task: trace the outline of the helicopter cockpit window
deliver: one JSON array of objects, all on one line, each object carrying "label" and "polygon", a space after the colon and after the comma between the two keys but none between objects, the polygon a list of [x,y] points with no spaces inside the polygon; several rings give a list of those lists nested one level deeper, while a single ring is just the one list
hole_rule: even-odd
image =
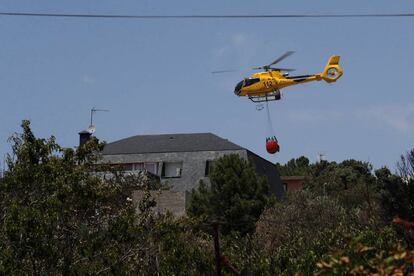
[{"label": "helicopter cockpit window", "polygon": [[243,82],[245,81],[241,81],[236,85],[235,89],[235,93],[236,92],[240,91],[243,85]]},{"label": "helicopter cockpit window", "polygon": [[260,78],[252,78],[250,79],[251,78],[245,80],[245,84],[244,86],[246,87],[254,84],[260,81]]}]

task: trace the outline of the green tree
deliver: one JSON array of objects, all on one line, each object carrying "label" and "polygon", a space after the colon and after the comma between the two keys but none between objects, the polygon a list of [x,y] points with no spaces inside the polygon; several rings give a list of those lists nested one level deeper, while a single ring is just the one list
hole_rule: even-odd
[{"label": "green tree", "polygon": [[305,190],[300,190],[290,194],[282,202],[264,211],[260,219],[257,224],[257,229],[255,235],[258,242],[264,250],[264,255],[269,256],[270,270],[270,275],[292,275],[298,272],[302,272],[306,275],[312,274],[315,262],[328,251],[330,247],[341,247],[344,239],[348,235],[353,233],[356,226],[357,217],[355,212],[348,212],[334,199],[322,196],[317,196]]},{"label": "green tree", "polygon": [[[309,165],[305,163],[308,179],[303,189],[289,195],[282,201],[264,211],[262,216],[258,222],[255,236],[258,242],[264,249],[263,254],[268,257],[270,275],[283,274],[290,275],[300,272],[310,276],[315,269],[315,263],[332,250],[340,250],[346,247],[348,240],[363,233],[367,236],[372,237],[371,244],[375,243],[385,228],[391,243],[397,239],[391,227],[385,227],[390,221],[383,221],[382,216],[380,190],[376,177],[372,172],[372,166],[368,163],[350,159],[339,163],[324,161]],[[288,168],[297,168],[296,163],[291,162]]]},{"label": "green tree", "polygon": [[407,212],[406,217],[412,221],[414,221],[414,148],[404,155],[401,155],[400,160],[397,165],[399,171],[399,175],[401,178],[403,183],[400,188],[405,193],[404,200],[407,205]]},{"label": "green tree", "polygon": [[290,159],[287,163],[283,165],[279,163],[276,163],[276,167],[278,171],[281,176],[307,176],[311,175],[312,167],[308,158],[304,156],[300,157],[295,159],[296,158]]},{"label": "green tree", "polygon": [[[411,222],[414,222],[414,162],[414,149],[401,156],[397,166],[398,169],[397,174],[392,174],[388,168],[381,168],[374,172],[377,178],[377,184],[381,193],[381,201],[383,210],[383,214],[386,221],[390,221],[394,218],[398,217]],[[396,229],[405,242],[412,248],[414,247],[414,234],[412,230],[397,226]]]},{"label": "green tree", "polygon": [[372,167],[369,163],[350,159],[352,160],[346,160],[340,163],[324,161],[316,163],[313,167],[311,175],[305,186],[306,189],[318,195],[328,196],[337,200],[347,210],[357,208],[361,208],[361,215],[365,216],[367,221],[372,218],[379,208],[379,191],[374,174],[372,172]]},{"label": "green tree", "polygon": [[55,142],[55,138],[43,139],[36,138],[32,132],[28,121],[22,121],[23,133],[11,136],[12,154],[8,159],[8,170],[0,183],[0,274],[6,275],[27,274],[88,274],[103,272],[119,274],[138,273],[150,263],[143,252],[151,246],[145,238],[144,228],[140,226],[143,222],[142,218],[137,219],[134,207],[128,198],[130,194],[130,187],[121,184],[113,178],[104,182],[96,165],[97,155],[103,146],[93,139],[76,150],[62,148]]},{"label": "green tree", "polygon": [[268,185],[264,178],[258,177],[254,169],[250,163],[236,154],[230,154],[222,157],[215,162],[214,168],[210,176],[210,185],[202,182],[197,190],[193,189],[188,210],[189,215],[197,217],[202,217],[209,221],[216,220],[224,223],[223,228],[225,233],[234,230],[244,233],[252,232],[255,227],[255,223],[259,217],[267,203]]},{"label": "green tree", "polygon": [[262,250],[261,254],[267,257],[269,275],[294,275],[297,271],[310,276],[316,269],[315,263],[329,253],[347,248],[349,239],[357,237],[370,246],[375,246],[380,249],[389,248],[398,240],[394,229],[379,222],[375,219],[367,220],[365,215],[359,206],[344,205],[334,196],[323,196],[315,194],[307,190],[300,190],[290,194],[281,202],[272,207],[265,210],[258,222],[254,237]]},{"label": "green tree", "polygon": [[375,171],[375,175],[377,178],[377,183],[381,191],[381,195],[382,203],[384,210],[384,214],[387,220],[392,220],[395,216],[399,216],[405,219],[412,220],[413,218],[412,207],[410,203],[410,196],[409,187],[408,183],[404,183],[403,179],[399,176],[391,173],[391,171],[386,166]]}]

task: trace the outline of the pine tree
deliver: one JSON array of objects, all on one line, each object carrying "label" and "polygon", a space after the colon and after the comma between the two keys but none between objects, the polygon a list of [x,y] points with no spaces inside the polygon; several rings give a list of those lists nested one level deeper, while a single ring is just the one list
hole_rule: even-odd
[{"label": "pine tree", "polygon": [[257,220],[261,214],[267,203],[268,184],[264,178],[258,176],[250,163],[236,154],[232,154],[224,156],[216,161],[212,172],[210,175],[210,185],[202,181],[197,191],[193,189],[188,211],[191,216],[201,217],[207,221],[217,221],[223,224],[224,234],[234,230],[243,233],[247,233],[253,231]]}]

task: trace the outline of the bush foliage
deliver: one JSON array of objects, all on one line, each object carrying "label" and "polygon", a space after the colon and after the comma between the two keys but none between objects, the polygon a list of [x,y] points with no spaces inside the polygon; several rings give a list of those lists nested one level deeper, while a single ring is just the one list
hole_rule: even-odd
[{"label": "bush foliage", "polygon": [[[60,147],[53,137],[46,139],[35,138],[28,121],[23,121],[22,133],[11,136],[12,152],[8,159],[8,170],[0,181],[0,275],[39,274],[73,274],[210,275],[215,273],[214,249],[210,221],[220,222],[220,242],[222,258],[228,266],[223,268],[224,275],[231,275],[229,267],[256,275],[370,275],[407,275],[413,272],[413,230],[410,223],[413,219],[413,183],[414,153],[410,151],[401,157],[398,173],[394,174],[385,167],[373,172],[371,164],[354,160],[347,160],[339,163],[324,161],[313,164],[305,157],[291,160],[285,165],[277,164],[279,171],[287,175],[304,175],[308,177],[305,187],[275,202],[267,199],[267,183],[255,174],[254,169],[245,160],[233,155],[223,157],[218,161],[210,177],[211,183],[201,183],[199,189],[194,191],[189,210],[190,218],[175,218],[168,215],[154,214],[151,207],[156,204],[149,191],[137,207],[129,199],[132,191],[138,189],[159,189],[159,183],[147,183],[125,176],[97,163],[102,145],[95,138],[75,150]],[[398,222],[409,221],[395,226],[390,222],[398,215]],[[101,176],[108,171],[114,176],[107,178]]]}]

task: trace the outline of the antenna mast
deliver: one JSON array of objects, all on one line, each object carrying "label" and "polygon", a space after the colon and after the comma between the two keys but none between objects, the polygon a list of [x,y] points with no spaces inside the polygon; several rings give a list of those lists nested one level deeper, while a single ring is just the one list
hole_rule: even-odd
[{"label": "antenna mast", "polygon": [[98,109],[95,107],[93,107],[90,111],[90,127],[94,126],[93,125],[93,116],[95,112],[109,112],[109,110],[105,109]]},{"label": "antenna mast", "polygon": [[327,155],[323,152],[318,152],[318,156],[319,162],[325,161],[325,156]]}]

